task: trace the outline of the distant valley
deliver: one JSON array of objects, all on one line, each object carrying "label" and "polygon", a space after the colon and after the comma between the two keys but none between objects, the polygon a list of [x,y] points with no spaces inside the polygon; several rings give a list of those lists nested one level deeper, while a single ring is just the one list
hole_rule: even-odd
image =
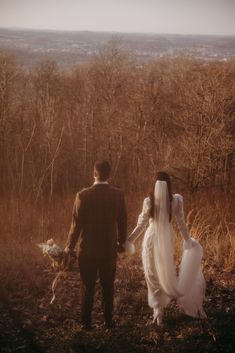
[{"label": "distant valley", "polygon": [[212,60],[225,61],[231,58],[235,58],[235,37],[215,36],[171,35],[173,34],[143,34],[96,32],[49,31],[43,30],[2,29],[0,30],[0,51],[8,52],[15,55],[19,63],[25,66],[31,66],[43,60],[52,60],[57,62],[61,66],[68,67],[80,63],[86,63],[93,57],[114,37],[120,39],[122,46],[133,54],[139,62],[146,62],[160,58],[164,56],[189,55],[202,60]]}]

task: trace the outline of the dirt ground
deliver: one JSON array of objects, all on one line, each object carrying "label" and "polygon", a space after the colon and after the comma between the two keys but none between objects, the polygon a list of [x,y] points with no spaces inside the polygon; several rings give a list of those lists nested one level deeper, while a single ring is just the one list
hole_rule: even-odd
[{"label": "dirt ground", "polygon": [[[129,259],[119,258],[116,281],[115,310],[115,318],[117,325],[116,329],[108,330],[103,327],[103,320],[100,288],[98,283],[96,294],[93,316],[94,330],[87,332],[82,331],[79,323],[80,315],[79,278],[76,268],[60,285],[54,305],[50,305],[51,294],[50,287],[54,273],[47,262],[40,264],[34,270],[34,284],[31,279],[23,275],[10,289],[1,287],[0,346],[0,353],[35,353],[39,352],[54,353],[91,353],[95,352],[104,353],[149,353],[153,352],[182,353],[190,352],[205,353],[226,353],[234,351],[235,316],[234,311],[235,307],[234,298],[235,290],[234,272],[230,270],[225,272],[214,268],[205,270],[207,285],[205,309],[209,319],[194,319],[186,316],[177,309],[175,301],[171,303],[165,312],[163,325],[159,327],[155,324],[151,324],[151,311],[147,304],[147,291],[142,270],[140,259],[133,258]],[[26,282],[31,280],[30,287]]]}]

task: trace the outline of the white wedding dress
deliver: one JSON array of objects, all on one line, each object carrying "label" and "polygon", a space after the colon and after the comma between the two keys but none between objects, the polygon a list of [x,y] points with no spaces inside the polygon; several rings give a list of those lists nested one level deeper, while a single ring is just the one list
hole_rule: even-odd
[{"label": "white wedding dress", "polygon": [[[146,198],[143,203],[143,209],[138,218],[137,226],[131,234],[128,240],[133,243],[147,227],[144,237],[142,251],[142,257],[144,272],[148,290],[148,304],[153,309],[154,319],[161,319],[163,310],[171,300],[173,298],[177,298],[178,306],[188,315],[194,317],[206,317],[203,307],[203,302],[205,294],[205,280],[201,268],[201,263],[203,250],[200,244],[194,239],[190,238],[187,226],[184,219],[183,200],[182,196],[178,194],[174,194],[170,207],[167,185],[166,181],[157,181],[155,185],[154,198],[156,213],[152,219],[150,215],[151,202],[150,197]],[[179,275],[177,275],[174,260],[174,233],[172,224],[169,220],[169,206],[172,210],[172,220],[175,216],[178,222],[179,228],[184,238],[183,248],[183,252],[180,266]]]}]

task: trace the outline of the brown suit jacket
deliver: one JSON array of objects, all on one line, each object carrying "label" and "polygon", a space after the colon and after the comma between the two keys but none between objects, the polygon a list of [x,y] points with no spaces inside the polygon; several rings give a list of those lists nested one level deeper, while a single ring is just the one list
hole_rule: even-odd
[{"label": "brown suit jacket", "polygon": [[73,250],[80,236],[80,246],[79,253],[90,258],[110,258],[116,256],[118,243],[122,245],[125,241],[127,236],[126,230],[127,226],[127,220],[126,207],[123,193],[120,189],[113,187],[108,184],[96,184],[77,193],[74,204],[72,221],[68,237],[67,245],[71,251]]}]

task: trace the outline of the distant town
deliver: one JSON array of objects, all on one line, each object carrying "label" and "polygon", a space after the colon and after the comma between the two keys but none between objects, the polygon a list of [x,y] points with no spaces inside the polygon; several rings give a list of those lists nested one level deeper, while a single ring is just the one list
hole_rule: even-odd
[{"label": "distant town", "polygon": [[107,43],[114,38],[118,40],[123,48],[133,54],[140,63],[148,62],[166,56],[174,56],[185,55],[197,58],[202,60],[225,61],[235,57],[235,36],[205,36],[185,35],[163,34],[146,34],[99,32],[77,31],[28,30],[16,29],[1,29],[0,31],[0,51],[11,53],[15,55],[19,63],[25,66],[31,66],[42,60],[51,60],[57,62],[58,65],[68,67],[80,63],[86,63],[93,57],[98,54]]}]

